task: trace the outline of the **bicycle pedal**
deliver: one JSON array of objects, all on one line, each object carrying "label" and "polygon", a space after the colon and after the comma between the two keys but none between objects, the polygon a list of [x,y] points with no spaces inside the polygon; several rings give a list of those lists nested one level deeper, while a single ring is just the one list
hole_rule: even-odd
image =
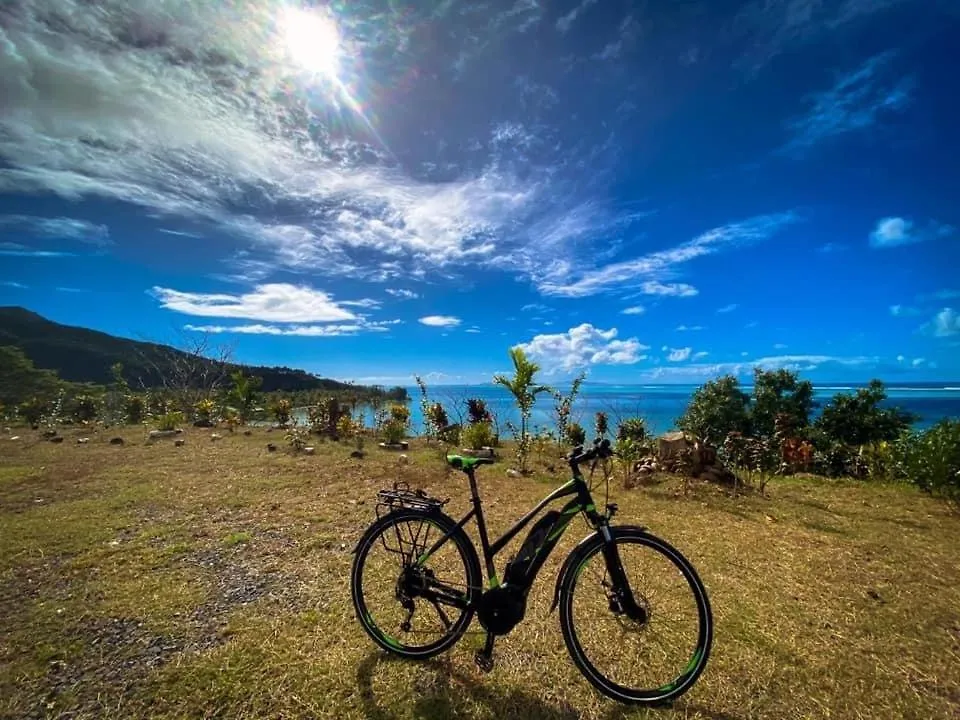
[{"label": "bicycle pedal", "polygon": [[486,654],[481,651],[477,651],[474,657],[474,661],[480,670],[485,673],[489,673],[494,667],[494,661],[492,657]]}]

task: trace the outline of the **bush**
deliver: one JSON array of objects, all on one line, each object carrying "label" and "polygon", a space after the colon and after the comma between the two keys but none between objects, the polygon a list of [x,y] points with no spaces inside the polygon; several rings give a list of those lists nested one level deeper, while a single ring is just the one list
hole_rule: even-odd
[{"label": "bush", "polygon": [[72,404],[71,411],[71,416],[74,422],[81,423],[91,422],[97,418],[99,409],[97,401],[92,397],[88,395],[80,395],[75,398]]},{"label": "bush", "polygon": [[425,413],[428,425],[432,430],[432,434],[439,438],[442,431],[450,425],[448,415],[441,403],[437,402],[432,404],[427,405]]},{"label": "bush", "polygon": [[586,432],[580,424],[576,423],[569,423],[566,428],[566,439],[570,445],[576,446],[584,444],[586,440]]},{"label": "bush", "polygon": [[814,388],[810,381],[801,381],[796,373],[784,369],[768,371],[756,368],[754,372],[754,386],[752,402],[750,410],[750,431],[756,436],[774,436],[779,426],[789,433],[805,429],[809,424],[809,417],[814,407]]},{"label": "bush", "polygon": [[897,408],[884,408],[879,406],[887,397],[882,381],[872,380],[868,388],[861,388],[854,394],[839,393],[826,405],[814,424],[814,437],[820,439],[821,449],[831,442],[837,442],[857,447],[883,441],[893,441],[915,421],[916,417]]},{"label": "bush", "polygon": [[296,452],[302,451],[307,445],[309,441],[309,432],[307,428],[299,425],[295,422],[290,427],[285,434],[285,438],[291,448]]},{"label": "bush", "polygon": [[216,403],[211,399],[207,398],[197,402],[194,407],[195,418],[198,422],[208,423],[212,422],[214,414],[217,408]]},{"label": "bush", "polygon": [[467,400],[467,407],[469,423],[472,424],[487,422],[492,422],[492,418],[490,413],[485,404],[484,400],[477,398],[472,398]]},{"label": "bush", "polygon": [[387,444],[395,444],[399,443],[404,439],[405,433],[405,425],[394,418],[383,423],[381,430],[383,441]]},{"label": "bush", "polygon": [[595,427],[596,437],[605,438],[609,430],[608,419],[606,413],[598,410],[595,415]]},{"label": "bush", "polygon": [[290,400],[285,398],[281,398],[274,403],[270,409],[279,426],[284,427],[289,423],[292,410],[292,404]]},{"label": "bush", "polygon": [[617,437],[618,441],[629,439],[637,443],[642,443],[646,438],[646,427],[643,418],[629,418],[622,421],[618,427],[617,432]]},{"label": "bush", "polygon": [[904,434],[897,445],[897,468],[901,477],[914,483],[921,489],[935,496],[943,498],[955,506],[960,506],[960,421],[956,420],[944,419],[924,432]]},{"label": "bush", "polygon": [[127,424],[138,424],[142,423],[144,418],[145,404],[143,398],[137,395],[129,395],[124,400],[124,418]]},{"label": "bush", "polygon": [[162,414],[156,418],[157,429],[163,431],[170,431],[175,430],[183,423],[184,419],[183,414],[178,411]]},{"label": "bush", "polygon": [[687,432],[717,448],[731,432],[750,433],[749,396],[740,389],[739,381],[733,375],[726,375],[703,385],[697,389],[683,415],[677,419],[677,428]]},{"label": "bush", "polygon": [[494,440],[492,425],[490,422],[479,422],[477,423],[472,423],[462,430],[461,435],[461,441],[471,449],[478,450],[483,447],[489,447],[493,446]]},{"label": "bush", "polygon": [[37,425],[41,420],[49,411],[49,403],[38,398],[34,398],[18,405],[18,413],[28,425]]},{"label": "bush", "polygon": [[405,430],[410,418],[410,409],[405,405],[399,404],[395,404],[390,407],[389,413],[391,420],[400,424]]},{"label": "bush", "polygon": [[356,434],[359,428],[357,424],[349,414],[344,414],[338,419],[336,427],[337,437],[340,439],[350,439]]}]

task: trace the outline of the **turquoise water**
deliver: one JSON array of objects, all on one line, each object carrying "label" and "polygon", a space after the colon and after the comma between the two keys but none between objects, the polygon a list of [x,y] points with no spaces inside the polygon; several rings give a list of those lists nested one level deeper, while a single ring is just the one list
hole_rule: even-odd
[{"label": "turquoise water", "polygon": [[[585,383],[574,407],[573,420],[588,428],[592,427],[594,414],[598,411],[607,412],[612,427],[621,418],[638,416],[644,418],[653,431],[659,433],[674,429],[676,420],[683,412],[698,385],[610,385]],[[891,384],[887,389],[888,397],[887,405],[896,405],[919,416],[918,429],[926,428],[945,417],[960,418],[960,382],[954,383]],[[502,387],[492,385],[436,386],[429,388],[430,400],[444,404],[452,422],[459,422],[457,407],[466,418],[465,403],[466,398],[482,398],[497,417],[502,431],[506,421],[518,422],[519,417],[512,398]],[[553,399],[542,394],[533,413],[533,424],[553,427]],[[863,384],[815,386],[817,402],[824,403],[839,392],[852,393]],[[421,432],[423,427],[418,387],[409,387],[413,432]],[[751,392],[751,386],[744,386],[745,392]],[[370,421],[369,411],[365,420]]]}]

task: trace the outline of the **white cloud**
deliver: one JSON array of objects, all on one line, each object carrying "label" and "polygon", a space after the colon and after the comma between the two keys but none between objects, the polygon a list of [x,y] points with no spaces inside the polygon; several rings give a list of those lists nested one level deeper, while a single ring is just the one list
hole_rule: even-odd
[{"label": "white cloud", "polygon": [[549,372],[560,370],[567,371],[590,365],[633,364],[646,358],[641,352],[650,348],[634,338],[623,340],[616,339],[618,332],[616,328],[601,330],[588,323],[584,323],[563,333],[537,335],[530,341],[519,345],[530,357],[536,360]]},{"label": "white cloud", "polygon": [[158,232],[169,235],[174,236],[190,238],[195,239],[202,239],[202,236],[198,234],[186,231],[177,230],[165,228],[158,228]]},{"label": "white cloud", "polygon": [[776,343],[773,345],[774,349],[786,349],[787,345],[783,343]]},{"label": "white cloud", "polygon": [[682,348],[670,349],[667,359],[672,362],[680,362],[688,360],[691,356],[692,348],[688,347]]},{"label": "white cloud", "polygon": [[939,337],[947,337],[960,334],[960,314],[948,307],[942,309],[934,318],[932,322],[934,334]]},{"label": "white cloud", "polygon": [[696,360],[701,359],[709,355],[710,354],[706,351],[699,351],[693,355],[693,359]]},{"label": "white cloud", "polygon": [[752,375],[754,367],[759,367],[769,370],[782,368],[798,372],[806,372],[819,368],[862,368],[878,364],[879,357],[857,356],[853,357],[818,355],[786,355],[782,356],[772,356],[738,362],[708,363],[692,363],[684,365],[671,365],[642,371],[640,381],[662,381],[666,380],[701,381],[726,374],[731,374],[742,377]]},{"label": "white cloud", "polygon": [[528,312],[541,312],[548,311],[551,309],[549,307],[543,304],[539,303],[529,303],[521,306],[521,311]]},{"label": "white cloud", "polygon": [[904,362],[906,358],[901,354],[902,355],[898,355],[896,359],[897,359],[898,362]]},{"label": "white cloud", "polygon": [[14,281],[1,281],[0,285],[16,289],[27,289],[27,285]]},{"label": "white cloud", "polygon": [[386,288],[385,292],[390,295],[402,299],[415,299],[419,298],[419,294],[411,290],[403,289]]},{"label": "white cloud", "polygon": [[455,327],[461,324],[461,319],[453,316],[433,315],[419,318],[419,322],[424,325],[434,327]]},{"label": "white cloud", "polygon": [[691,240],[669,249],[654,252],[638,258],[582,271],[583,263],[574,263],[567,260],[554,262],[533,272],[538,287],[543,294],[570,297],[583,297],[609,291],[639,288],[645,294],[691,296],[697,293],[696,289],[685,283],[664,283],[675,271],[675,267],[697,258],[734,248],[766,240],[783,228],[799,220],[793,212],[755,217],[744,221],[712,229]]},{"label": "white cloud", "polygon": [[375,322],[363,322],[352,324],[300,325],[286,325],[282,326],[258,324],[233,326],[213,325],[194,325],[190,324],[183,326],[190,331],[215,334],[258,334],[277,336],[324,337],[352,335],[362,332],[384,332],[389,330],[391,325],[398,324],[399,320]]},{"label": "white cloud", "polygon": [[637,315],[644,314],[647,310],[642,306],[632,306],[623,309],[620,313],[627,315]]},{"label": "white cloud", "polygon": [[568,12],[557,20],[556,25],[559,32],[563,34],[568,32],[580,14],[596,3],[598,0],[581,0],[581,2]]},{"label": "white cloud", "polygon": [[0,228],[8,227],[21,230],[37,237],[48,239],[62,239],[82,242],[88,244],[102,247],[111,244],[108,227],[102,224],[98,224],[78,219],[63,217],[48,218],[24,215],[8,215],[0,217]]},{"label": "white cloud", "polygon": [[481,333],[481,330],[477,328],[473,327],[472,327],[465,330],[466,333],[478,334]]},{"label": "white cloud", "polygon": [[716,313],[728,313],[734,311],[740,306],[736,303],[732,303],[717,309]]},{"label": "white cloud", "polygon": [[745,357],[749,355],[750,354],[746,351],[743,351],[740,353],[741,357]]},{"label": "white cloud", "polygon": [[889,248],[922,242],[937,237],[945,237],[954,233],[953,227],[935,222],[929,222],[925,228],[917,228],[912,220],[899,217],[887,217],[879,221],[870,236],[870,245],[875,248]]},{"label": "white cloud", "polygon": [[911,363],[913,367],[917,367],[921,365],[927,361],[923,358],[914,358]]},{"label": "white cloud", "polygon": [[164,308],[186,314],[198,316],[244,319],[289,323],[330,322],[356,320],[358,316],[334,301],[329,294],[304,286],[276,283],[257,285],[253,291],[239,295],[220,293],[193,293],[158,287],[152,289]]},{"label": "white cloud", "polygon": [[891,305],[889,309],[892,316],[897,317],[915,316],[920,314],[920,310],[911,306],[895,305]]},{"label": "white cloud", "polygon": [[703,327],[699,325],[689,326],[682,324],[676,327],[676,331],[684,332],[685,331],[698,331],[703,330]]}]

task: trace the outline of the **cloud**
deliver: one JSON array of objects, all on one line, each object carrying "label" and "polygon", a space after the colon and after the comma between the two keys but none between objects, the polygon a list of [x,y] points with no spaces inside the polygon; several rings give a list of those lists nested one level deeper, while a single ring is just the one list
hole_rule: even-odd
[{"label": "cloud", "polygon": [[952,235],[954,231],[953,227],[935,222],[928,223],[926,227],[921,229],[915,227],[914,223],[910,220],[898,217],[887,217],[879,221],[870,236],[870,245],[875,248],[889,248],[922,242],[937,237],[946,237]]},{"label": "cloud", "polygon": [[829,242],[824,244],[818,248],[818,252],[825,253],[832,253],[840,251],[846,249],[846,245],[844,244],[832,242]]},{"label": "cloud", "polygon": [[691,356],[692,348],[688,347],[671,349],[667,357],[668,361],[673,362],[680,362],[688,360]]},{"label": "cloud", "polygon": [[353,324],[299,325],[286,325],[282,326],[258,324],[233,326],[213,325],[194,325],[190,324],[183,326],[190,331],[215,334],[246,334],[280,336],[319,337],[329,337],[349,335],[354,335],[361,332],[385,332],[389,330],[391,325],[398,324],[399,320],[392,321],[364,322]]},{"label": "cloud", "polygon": [[674,329],[677,331],[683,332],[686,331],[699,331],[704,329],[701,325],[689,326],[681,324]]},{"label": "cloud", "polygon": [[588,323],[584,323],[563,333],[537,335],[529,342],[518,345],[533,359],[539,362],[547,372],[566,371],[591,365],[606,365],[633,364],[646,358],[641,352],[650,348],[634,338],[623,340],[616,339],[618,332],[616,328],[601,330]]},{"label": "cloud", "polygon": [[189,238],[196,239],[202,239],[202,236],[198,234],[186,231],[176,230],[164,228],[159,228],[158,232],[169,235]]},{"label": "cloud", "polygon": [[923,358],[914,358],[911,363],[913,367],[917,367],[921,365],[927,361]]},{"label": "cloud", "polygon": [[357,315],[334,301],[329,294],[301,285],[275,283],[256,286],[253,291],[239,295],[220,293],[190,293],[155,286],[152,291],[164,308],[185,314],[197,316],[243,319],[287,323],[331,322],[357,320]]},{"label": "cloud", "polygon": [[932,330],[934,335],[938,337],[948,337],[960,334],[960,315],[950,307],[946,307],[939,311],[932,321]]},{"label": "cloud", "polygon": [[740,306],[736,303],[732,303],[717,309],[716,313],[728,313],[734,311]]},{"label": "cloud", "polygon": [[778,349],[778,350],[787,348],[787,345],[783,343],[776,343],[773,345],[774,349]]},{"label": "cloud", "polygon": [[416,299],[420,297],[418,293],[405,289],[386,288],[384,292],[394,297],[401,299]]},{"label": "cloud", "polygon": [[59,292],[72,293],[83,293],[90,291],[88,289],[69,287],[65,287],[61,286],[54,289]]},{"label": "cloud", "polygon": [[683,283],[668,283],[661,282],[675,272],[674,268],[697,258],[766,240],[785,227],[798,221],[796,214],[788,213],[758,216],[747,220],[711,229],[695,238],[670,249],[658,251],[634,259],[583,271],[578,270],[584,265],[567,262],[556,263],[541,271],[536,280],[538,288],[543,294],[570,297],[583,297],[614,290],[638,289],[645,294],[684,296],[688,297],[696,294],[696,288]]},{"label": "cloud", "polygon": [[30,249],[20,244],[4,242],[0,244],[0,256],[24,257],[37,258],[48,258],[71,257],[76,254],[68,252],[35,250]]},{"label": "cloud", "polygon": [[479,328],[472,327],[465,330],[466,333],[477,334],[478,334],[482,332]]},{"label": "cloud", "polygon": [[14,281],[1,281],[0,285],[16,289],[27,289],[28,287],[27,285]]},{"label": "cloud", "polygon": [[111,245],[108,226],[72,218],[62,217],[48,218],[24,215],[7,215],[0,217],[0,228],[12,228],[29,234],[35,237],[47,239],[61,239],[80,242],[100,247]]},{"label": "cloud", "polygon": [[621,314],[630,315],[637,315],[644,314],[647,310],[642,306],[631,306],[621,310]]},{"label": "cloud", "polygon": [[693,355],[693,359],[698,360],[696,359],[701,359],[709,355],[710,354],[706,351],[699,351]]},{"label": "cloud", "polygon": [[873,56],[856,69],[837,76],[831,89],[807,97],[808,110],[803,114],[790,120],[787,125],[791,138],[782,151],[792,154],[802,154],[815,146],[833,138],[854,132],[867,130],[891,115],[902,112],[910,103],[914,83],[908,77],[891,83],[883,77],[895,54],[888,52]]},{"label": "cloud", "polygon": [[558,19],[556,23],[556,27],[559,32],[563,34],[567,33],[580,15],[591,6],[596,4],[597,0],[581,0],[581,2],[570,11]]},{"label": "cloud", "polygon": [[919,315],[920,314],[920,310],[916,308],[897,304],[889,307],[890,314],[895,317],[903,317]]},{"label": "cloud", "polygon": [[[752,375],[754,367],[770,370],[783,368],[797,372],[806,372],[820,368],[862,368],[878,364],[879,357],[857,356],[852,357],[820,355],[783,355],[765,357],[737,362],[709,363],[694,363],[653,368],[642,373],[642,380],[657,381],[671,380],[700,381],[727,374],[738,376],[747,376]],[[747,352],[740,355],[746,356]]]},{"label": "cloud", "polygon": [[453,316],[436,315],[432,315],[419,318],[419,322],[424,325],[432,327],[455,327],[461,324],[461,319]]}]

